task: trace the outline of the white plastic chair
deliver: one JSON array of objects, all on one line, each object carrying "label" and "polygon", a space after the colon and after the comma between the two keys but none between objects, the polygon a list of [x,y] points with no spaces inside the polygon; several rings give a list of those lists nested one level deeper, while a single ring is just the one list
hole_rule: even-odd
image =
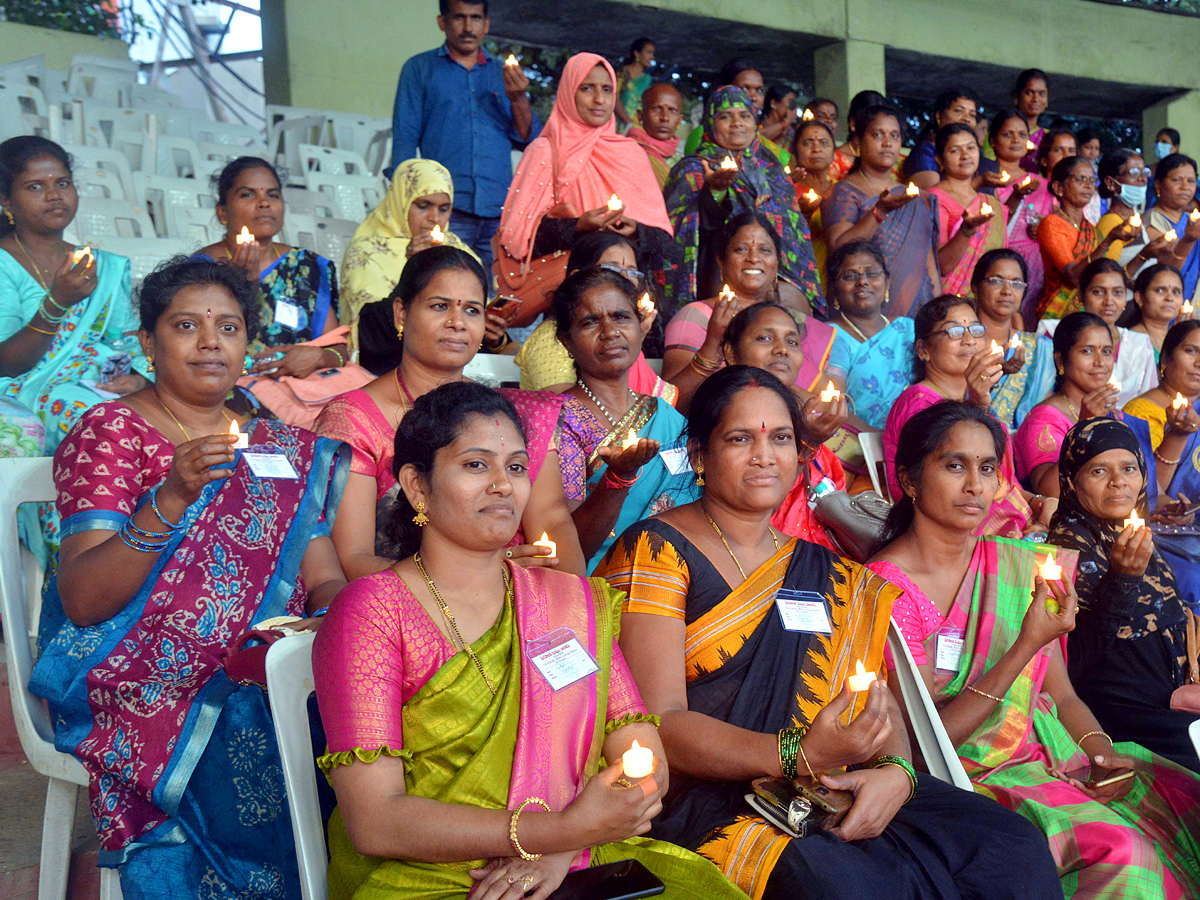
[{"label": "white plastic chair", "polygon": [[492,386],[499,386],[504,383],[519,383],[521,372],[515,361],[515,356],[479,352],[470,360],[464,368],[464,376],[469,379],[483,382]]},{"label": "white plastic chair", "polygon": [[[53,731],[45,705],[28,690],[33,663],[29,633],[31,620],[27,612],[40,592],[38,565],[32,554],[20,548],[15,517],[19,504],[54,500],[56,496],[52,478],[53,459],[47,457],[30,459],[0,459],[0,614],[5,624],[5,655],[14,720],[22,749],[34,770],[49,778],[43,824],[38,887],[38,900],[63,900],[66,894],[74,821],[79,788],[88,784],[87,772],[75,757],[56,750],[53,741]],[[121,894],[116,869],[101,869],[101,900],[120,900]]]},{"label": "white plastic chair", "polygon": [[147,85],[133,83],[123,85],[120,92],[120,99],[122,107],[139,108],[153,108],[157,111],[170,109],[181,110],[190,110],[200,116],[205,114],[200,111],[190,109],[181,97],[161,89]]},{"label": "white plastic chair", "polygon": [[154,226],[145,208],[129,200],[86,198],[81,201],[74,221],[79,236],[86,242],[93,243],[105,237],[155,238]]},{"label": "white plastic chair", "polygon": [[[294,212],[289,208],[285,216],[283,227],[281,231],[280,238],[283,242],[293,246],[319,253],[317,246],[317,218],[309,213]],[[335,264],[340,265],[342,259],[334,258]]]},{"label": "white plastic chair", "polygon": [[217,222],[213,208],[174,206],[167,209],[168,237],[196,245],[204,245],[218,241],[225,235],[225,229]]},{"label": "white plastic chair", "polygon": [[332,197],[301,187],[290,186],[285,188],[284,197],[288,216],[294,212],[310,215],[319,218],[335,218],[335,211]]},{"label": "white plastic chair", "polygon": [[317,171],[327,175],[375,175],[369,169],[365,160],[361,154],[352,150],[301,143],[297,148],[302,168],[305,172]]},{"label": "white plastic chair", "polygon": [[207,159],[201,152],[196,142],[189,137],[181,137],[173,135],[161,135],[158,140],[155,173],[173,177],[202,177],[200,173],[208,170]]},{"label": "white plastic chair", "polygon": [[199,241],[176,238],[133,238],[114,236],[107,236],[92,241],[93,246],[130,259],[132,283],[135,288],[140,285],[142,279],[161,263],[176,255],[193,253],[200,245]]},{"label": "white plastic chair", "polygon": [[[109,193],[111,199],[133,200],[136,194],[129,161],[121,152],[106,148],[64,144],[64,149],[71,155],[73,166],[73,176],[77,186],[82,185],[96,190],[80,191],[84,195],[96,196],[98,191],[114,191],[119,189],[119,193]],[[99,171],[107,172],[102,176],[94,176]],[[117,185],[112,181],[115,177]]]},{"label": "white plastic chair", "polygon": [[139,64],[131,60],[87,54],[76,54],[73,58],[67,77],[66,90],[74,96],[97,99],[115,107],[120,104],[122,87],[138,82]]},{"label": "white plastic chair", "polygon": [[171,234],[171,211],[178,208],[199,209],[210,209],[216,204],[209,183],[196,179],[188,179],[154,175],[135,172],[133,176],[137,201],[146,207],[153,221],[158,237],[165,237]]},{"label": "white plastic chair", "polygon": [[372,137],[363,151],[363,155],[367,163],[369,171],[377,175],[382,175],[383,171],[391,164],[391,154],[393,135],[390,126],[377,131]]},{"label": "white plastic chair", "polygon": [[337,217],[361,222],[383,199],[385,187],[381,179],[373,175],[334,175],[316,171],[305,171],[304,176],[308,189],[327,195],[335,210]]},{"label": "white plastic chair", "polygon": [[190,136],[198,143],[220,144],[250,149],[251,148],[256,152],[265,152],[266,144],[263,129],[255,126],[237,123],[214,122],[205,119],[195,118],[190,122]]},{"label": "white plastic chair", "polygon": [[315,252],[337,263],[341,261],[359,223],[353,220],[333,218],[323,218],[315,220],[314,247]]},{"label": "white plastic chair", "polygon": [[0,82],[0,134],[8,136],[23,134],[35,134],[46,137],[49,128],[48,109],[42,91],[31,84],[15,82]]},{"label": "white plastic chair", "polygon": [[886,478],[881,486],[879,469],[884,463],[884,457],[881,432],[869,431],[863,431],[858,436],[864,459],[873,488],[878,494],[886,499],[890,499],[890,491],[887,486]]},{"label": "white plastic chair", "polygon": [[930,774],[944,781],[969,791],[975,790],[946,731],[935,706],[898,626],[892,619],[889,624],[888,643],[895,666],[894,674],[899,684],[911,727]]},{"label": "white plastic chair", "polygon": [[367,116],[327,111],[326,116],[334,147],[339,149],[351,151],[365,157],[368,146],[378,132],[386,127],[390,134],[391,120]]},{"label": "white plastic chair", "polygon": [[272,107],[268,107],[268,132],[267,151],[277,166],[283,166],[287,172],[286,179],[291,183],[304,183],[302,166],[299,155],[299,145],[303,143],[323,146],[328,144],[326,120],[324,114],[303,116],[299,118],[280,118],[272,121],[271,112]]},{"label": "white plastic chair", "polygon": [[312,661],[312,647],[316,633],[305,633],[277,640],[268,651],[265,665],[268,696],[281,760],[298,862],[303,900],[327,900],[327,853],[316,784],[317,775],[312,752],[307,705],[308,697],[315,689]]}]

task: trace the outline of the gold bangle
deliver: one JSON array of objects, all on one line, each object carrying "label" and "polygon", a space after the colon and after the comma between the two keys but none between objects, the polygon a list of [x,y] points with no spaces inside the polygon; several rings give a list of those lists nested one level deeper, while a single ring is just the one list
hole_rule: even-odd
[{"label": "gold bangle", "polygon": [[1076,742],[1082,751],[1082,742],[1088,738],[1094,736],[1102,736],[1109,742],[1110,746],[1115,747],[1113,740],[1107,733],[1101,730],[1089,732],[1080,737]]},{"label": "gold bangle", "polygon": [[45,335],[52,336],[56,335],[56,331],[49,331],[37,328],[28,322],[25,327],[34,332]]},{"label": "gold bangle", "polygon": [[808,760],[804,751],[801,740],[797,745],[801,758],[803,761],[810,778],[814,778],[816,777]]},{"label": "gold bangle", "polygon": [[996,696],[981,690],[971,685],[966,685],[967,690],[968,690],[998,703],[1004,703],[1004,698]]},{"label": "gold bangle", "polygon": [[509,830],[510,843],[512,847],[521,858],[528,861],[538,860],[542,855],[530,853],[523,849],[519,842],[517,835],[517,822],[519,816],[526,806],[532,804],[540,806],[547,812],[551,812],[550,807],[546,801],[539,797],[530,797],[523,801],[515,811],[511,814]]}]

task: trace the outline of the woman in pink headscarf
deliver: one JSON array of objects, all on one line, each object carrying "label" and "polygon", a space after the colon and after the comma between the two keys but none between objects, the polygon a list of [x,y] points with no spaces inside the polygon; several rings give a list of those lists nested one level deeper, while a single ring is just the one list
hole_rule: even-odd
[{"label": "woman in pink headscarf", "polygon": [[[579,53],[566,62],[551,115],[541,134],[529,145],[517,169],[505,203],[500,229],[494,239],[495,267],[503,293],[516,293],[524,301],[509,321],[514,325],[528,324],[548,307],[551,292],[563,280],[568,252],[576,235],[601,230],[613,231],[627,237],[660,286],[666,257],[675,252],[671,226],[661,193],[645,152],[632,140],[616,133],[614,121],[616,75],[611,65],[599,54]],[[609,208],[614,194],[621,206]]]}]

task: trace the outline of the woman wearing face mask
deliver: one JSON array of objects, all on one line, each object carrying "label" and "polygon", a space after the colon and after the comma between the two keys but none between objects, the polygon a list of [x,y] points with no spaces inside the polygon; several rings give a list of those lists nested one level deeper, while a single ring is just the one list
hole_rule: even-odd
[{"label": "woman wearing face mask", "polygon": [[1126,148],[1119,148],[1105,155],[1099,165],[1099,195],[1109,200],[1108,210],[1097,224],[1097,231],[1101,239],[1116,227],[1129,222],[1136,212],[1141,222],[1140,226],[1133,226],[1133,235],[1126,241],[1114,240],[1106,255],[1120,263],[1130,278],[1134,278],[1139,271],[1165,250],[1167,242],[1160,239],[1151,245],[1148,238],[1145,212],[1148,176],[1150,171],[1140,153]]},{"label": "woman wearing face mask", "polygon": [[1194,298],[1200,276],[1200,215],[1194,215],[1196,205],[1197,165],[1194,159],[1181,154],[1172,154],[1159,162],[1155,169],[1155,187],[1159,198],[1147,216],[1147,234],[1151,242],[1165,235],[1166,248],[1158,256],[1159,261],[1176,266],[1183,273],[1185,297]]}]

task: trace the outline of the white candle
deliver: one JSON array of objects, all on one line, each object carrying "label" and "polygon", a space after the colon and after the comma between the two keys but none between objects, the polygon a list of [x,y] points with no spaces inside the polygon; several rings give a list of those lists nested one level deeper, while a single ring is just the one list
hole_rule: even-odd
[{"label": "white candle", "polygon": [[236,242],[238,246],[245,244],[253,243],[255,239],[253,235],[249,231],[247,226],[243,226],[236,238]]},{"label": "white candle", "polygon": [[996,355],[1003,355],[1004,349],[994,338],[991,342],[990,353]]},{"label": "white candle", "polygon": [[1178,391],[1171,404],[1173,409],[1179,409],[1184,408],[1187,404],[1187,399],[1180,393]]},{"label": "white candle", "polygon": [[1118,380],[1114,379],[1109,382],[1110,387],[1114,389],[1119,392],[1123,389],[1123,384]]},{"label": "white candle", "polygon": [[993,212],[992,208],[986,200],[981,203],[980,213],[983,215],[988,215],[990,216]]},{"label": "white candle", "polygon": [[1022,346],[1022,341],[1019,334],[1014,332],[1011,337],[1008,343],[1008,347],[1015,350]]},{"label": "white candle", "polygon": [[621,210],[623,207],[623,202],[614,192],[607,203],[607,208],[613,212]]},{"label": "white candle", "polygon": [[914,183],[910,182],[906,189],[906,195],[912,197],[918,196],[920,194],[920,190]]},{"label": "white candle", "polygon": [[1139,213],[1135,211],[1128,220],[1130,226],[1135,229],[1141,228],[1142,224],[1142,221]]},{"label": "white candle", "polygon": [[638,438],[635,430],[631,428],[622,443],[622,450],[628,449],[636,446],[638,442]]},{"label": "white candle", "polygon": [[828,403],[833,401],[840,397],[840,392],[836,389],[831,381],[829,381],[826,388],[820,393],[820,398],[821,402]]},{"label": "white candle", "polygon": [[85,246],[72,252],[72,263],[77,264],[84,259],[93,256],[90,246],[85,245]]},{"label": "white candle", "polygon": [[1168,243],[1174,243],[1178,238],[1177,232],[1172,228],[1167,231],[1163,236]]},{"label": "white candle", "polygon": [[630,749],[624,752],[622,756],[622,767],[624,776],[631,780],[640,780],[652,774],[654,763],[654,755],[651,749],[640,745],[635,738]]},{"label": "white candle", "polygon": [[851,690],[856,693],[867,690],[876,679],[875,672],[866,672],[860,659],[855,662],[856,670],[856,674],[849,677],[848,682]]},{"label": "white candle", "polygon": [[1140,517],[1134,509],[1129,518],[1125,520],[1124,527],[1137,529],[1145,526],[1145,520]]},{"label": "white candle", "polygon": [[445,234],[439,225],[435,224],[430,234],[431,241],[435,244],[442,244],[445,238]]},{"label": "white candle", "polygon": [[810,121],[814,119],[814,113],[809,109],[805,109],[801,118],[805,121]]},{"label": "white candle", "polygon": [[803,195],[806,201],[810,203],[816,203],[819,199],[819,194],[813,189],[811,188]]},{"label": "white candle", "polygon": [[723,287],[719,297],[720,300],[731,302],[736,299],[736,293],[730,288],[728,284],[723,284]]},{"label": "white candle", "polygon": [[1011,179],[1007,171],[1002,171],[1000,176],[1000,180],[1002,184],[1006,183]]},{"label": "white candle", "polygon": [[1045,561],[1039,564],[1040,573],[1043,579],[1047,582],[1060,579],[1062,572],[1062,567],[1056,563],[1052,552],[1047,557]]},{"label": "white candle", "polygon": [[1190,300],[1185,300],[1181,307],[1181,314],[1185,315],[1189,315],[1193,313],[1194,309],[1193,302],[1189,299]]},{"label": "white candle", "polygon": [[720,169],[728,171],[736,170],[738,168],[738,164],[734,161],[732,157],[727,155],[720,164]]},{"label": "white candle", "polygon": [[1027,139],[1027,151],[1031,152],[1036,150],[1037,146],[1031,139]]},{"label": "white candle", "polygon": [[230,425],[229,434],[235,437],[234,449],[248,449],[248,434],[240,432],[238,425],[236,420],[231,420]]},{"label": "white candle", "polygon": [[505,66],[519,66],[519,61],[514,54],[510,53],[505,61]]},{"label": "white candle", "polygon": [[649,292],[644,292],[638,303],[638,310],[643,316],[648,315],[654,310],[654,304]]},{"label": "white candle", "polygon": [[1032,180],[1032,175],[1027,175],[1019,184],[1020,187],[1026,187],[1030,185]]},{"label": "white candle", "polygon": [[542,547],[549,549],[549,554],[544,554],[552,557],[556,556],[557,549],[556,547],[556,543],[548,538],[548,534],[544,531],[540,540],[534,542],[533,546]]},{"label": "white candle", "polygon": [[1189,221],[1194,222],[1200,220],[1200,209],[1194,209],[1189,215]]}]

